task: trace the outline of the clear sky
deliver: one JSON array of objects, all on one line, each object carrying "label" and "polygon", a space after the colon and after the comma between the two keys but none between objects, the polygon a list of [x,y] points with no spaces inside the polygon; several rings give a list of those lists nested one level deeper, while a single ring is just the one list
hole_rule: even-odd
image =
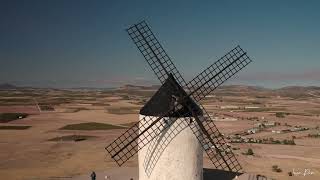
[{"label": "clear sky", "polygon": [[19,85],[51,87],[111,87],[129,83],[134,84],[158,84],[157,80],[136,48],[126,33],[125,28],[142,20],[146,20],[186,80],[190,79],[238,44],[247,51],[254,62],[229,83],[255,85],[269,87],[280,87],[290,85],[320,85],[320,1],[296,1],[292,0],[284,1],[231,0],[223,1],[161,1],[155,0],[137,1],[129,0],[125,1],[53,0],[19,0],[0,0],[0,83],[13,83]]}]

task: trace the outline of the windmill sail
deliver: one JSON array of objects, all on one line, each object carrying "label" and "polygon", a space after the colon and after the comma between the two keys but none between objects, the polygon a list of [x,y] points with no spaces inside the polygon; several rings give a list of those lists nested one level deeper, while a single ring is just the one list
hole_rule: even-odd
[{"label": "windmill sail", "polygon": [[185,82],[170,58],[153,33],[150,28],[145,21],[143,21],[134,25],[127,29],[129,35],[143,56],[162,84],[165,82],[169,74],[172,74],[177,82],[183,87],[186,83]]},{"label": "windmill sail", "polygon": [[[164,121],[164,117],[172,112],[168,112],[158,118],[152,118],[147,116],[139,122],[136,123],[121,135],[105,148],[111,156],[117,163],[120,166],[130,159],[134,155],[142,148],[151,141],[165,129],[170,126],[173,122],[168,123]],[[140,130],[142,127],[144,130],[142,133]]]},{"label": "windmill sail", "polygon": [[206,111],[202,106],[200,106],[203,112],[203,116],[201,117],[202,123],[203,126],[205,130],[210,135],[210,139],[207,135],[201,136],[198,135],[201,130],[198,126],[190,126],[191,129],[196,136],[200,143],[204,149],[208,157],[213,164],[217,169],[227,170],[235,172],[240,172],[242,168],[240,164],[232,151],[228,145],[212,120]]},{"label": "windmill sail", "polygon": [[186,85],[191,91],[195,91],[191,95],[195,101],[199,101],[218,87],[246,66],[252,61],[242,49],[238,46],[233,49],[210,66],[198,75]]},{"label": "windmill sail", "polygon": [[[190,91],[198,88],[198,92],[190,95],[194,99],[199,101],[203,97],[212,91],[229,78],[245,66],[251,61],[243,50],[242,50],[239,45],[206,69],[187,84],[172,61],[154,35],[150,28],[145,21],[139,23],[134,25],[127,29],[128,33],[158,78],[162,82],[167,73],[173,73],[180,85],[185,86]],[[216,168],[220,168],[225,169],[226,165],[218,162],[223,158],[217,156],[217,154],[211,152],[211,149],[207,148],[213,146],[207,139],[198,139],[204,148],[209,158]],[[231,161],[231,169],[237,171],[242,168],[230,150],[225,148],[221,149],[221,147],[225,147],[226,143],[222,137],[218,138],[214,135],[214,139],[217,138],[215,143],[219,146],[221,150],[225,152],[228,151],[228,157]],[[200,106],[203,112],[203,116],[206,121],[204,124],[205,128],[212,134],[220,134],[220,133],[212,121],[209,115],[206,111],[203,106]],[[200,134],[195,132],[200,131],[199,127],[193,125],[192,129],[195,135]],[[204,87],[199,87],[211,78],[212,78],[211,82],[206,83]]]}]

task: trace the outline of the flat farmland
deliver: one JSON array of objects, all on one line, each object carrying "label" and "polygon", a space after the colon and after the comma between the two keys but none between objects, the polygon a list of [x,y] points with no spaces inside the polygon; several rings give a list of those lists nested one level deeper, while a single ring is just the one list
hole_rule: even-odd
[{"label": "flat farmland", "polygon": [[[85,179],[94,170],[100,176],[110,175],[114,179],[122,177],[116,164],[106,152],[104,148],[131,125],[138,121],[139,110],[155,91],[155,89],[123,88],[108,90],[91,90],[27,89],[0,91],[0,113],[28,113],[27,117],[10,121],[5,123],[0,123],[3,127],[14,126],[18,128],[0,129],[0,174],[3,179],[23,180],[28,179]],[[242,86],[223,86],[204,100],[203,104],[214,119],[220,119],[214,122],[226,139],[240,133],[243,139],[253,139],[294,140],[295,145],[279,144],[269,144],[245,142],[237,143],[231,143],[231,147],[246,173],[262,174],[274,179],[320,179],[320,138],[316,135],[320,132],[319,128],[320,124],[320,99],[308,95],[307,90],[302,94],[291,89],[279,90],[272,90]],[[121,168],[136,175],[137,167],[137,156],[135,156]],[[250,129],[255,128],[257,124],[275,122],[276,126],[262,128],[258,133],[245,133]],[[304,176],[289,176],[288,173],[294,171],[301,171],[307,169],[314,173]],[[272,133],[272,130],[294,129],[292,128],[307,128],[306,130],[282,133]],[[214,168],[204,154],[205,167]],[[253,151],[254,155],[244,155],[250,147]],[[275,172],[272,168],[276,164],[282,172]],[[50,107],[39,112],[38,106]],[[19,128],[18,126],[28,126],[28,128]]]},{"label": "flat farmland", "polygon": [[20,113],[35,114],[39,114],[39,110],[37,106],[35,105],[17,105],[7,106],[1,105],[0,108],[0,113]]}]

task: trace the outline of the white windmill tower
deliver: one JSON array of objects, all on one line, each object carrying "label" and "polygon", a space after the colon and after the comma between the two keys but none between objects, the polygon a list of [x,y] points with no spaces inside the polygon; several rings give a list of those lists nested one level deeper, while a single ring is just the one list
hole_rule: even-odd
[{"label": "white windmill tower", "polygon": [[[153,131],[158,131],[159,135],[138,152],[139,170],[139,180],[164,180],[173,179],[196,180],[202,180],[203,168],[203,150],[197,138],[201,136],[201,132],[198,132],[196,137],[190,128],[187,128],[191,118],[193,120],[191,112],[186,108],[181,108],[180,110],[176,109],[175,112],[169,114],[161,120],[163,125],[167,126],[165,131],[160,132],[160,129],[153,129]],[[174,79],[171,74],[161,87],[140,111],[139,120],[140,118],[140,124],[139,131],[142,132],[145,128],[147,124],[151,124],[154,120],[158,119],[162,114],[166,114],[170,109],[174,107],[180,94],[184,93],[184,91]],[[198,116],[202,117],[201,109],[190,99],[189,103],[196,112]],[[148,139],[141,139],[139,143],[146,143]],[[178,89],[175,89],[172,83],[174,83]],[[174,170],[169,172],[168,169]],[[191,124],[189,125],[193,126],[196,124]]]}]

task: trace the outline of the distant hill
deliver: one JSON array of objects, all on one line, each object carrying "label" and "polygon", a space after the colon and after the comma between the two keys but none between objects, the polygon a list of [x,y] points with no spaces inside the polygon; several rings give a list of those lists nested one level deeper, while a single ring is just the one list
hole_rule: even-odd
[{"label": "distant hill", "polygon": [[[221,86],[214,91],[214,94],[223,96],[230,95],[251,96],[251,95],[259,97],[270,96],[281,96],[295,98],[316,97],[320,97],[320,87],[314,86],[289,86],[277,89],[270,89],[262,87],[255,86],[241,85],[224,85],[226,86]],[[147,86],[126,85],[121,87],[120,86],[119,90],[124,90],[128,91],[132,90],[136,91],[143,90],[152,90],[156,91],[160,86],[161,85]]]},{"label": "distant hill", "polygon": [[289,86],[285,87],[277,89],[277,91],[300,91],[298,92],[307,91],[320,91],[320,87],[314,86]]},{"label": "distant hill", "polygon": [[7,83],[2,83],[4,84],[0,84],[0,90],[14,89],[18,89],[18,87],[14,85]]},{"label": "distant hill", "polygon": [[320,87],[314,86],[290,86],[284,87],[277,89],[271,89],[260,87],[255,86],[237,85],[225,85],[227,86],[222,86],[218,88],[215,92],[215,94],[220,95],[229,95],[227,94],[233,95],[237,95],[235,94],[242,95],[249,95],[262,96],[260,97],[267,96],[281,96],[295,98],[317,97],[320,97]]},{"label": "distant hill", "polygon": [[285,87],[274,90],[276,93],[277,94],[281,96],[287,96],[295,98],[300,97],[312,97],[312,96],[316,97],[320,97],[320,87],[312,86],[288,86],[286,87]]},{"label": "distant hill", "polygon": [[244,92],[243,91],[249,92],[256,91],[269,91],[271,90],[263,87],[256,86],[240,85],[223,85],[225,86],[221,86],[216,90],[225,91],[233,91],[235,92],[240,91]]},{"label": "distant hill", "polygon": [[[313,98],[311,97],[320,98],[320,87],[314,86],[289,86],[276,89],[270,89],[262,87],[257,86],[241,85],[224,85],[216,89],[213,93],[219,96],[252,96],[261,97],[280,96],[294,98]],[[72,88],[68,88],[65,90],[113,90],[133,93],[140,94],[144,94],[146,93],[151,96],[155,91],[159,89],[160,85],[155,85],[147,86],[127,84],[118,88],[94,88],[90,87]],[[0,90],[12,90],[17,89],[21,90],[28,89],[55,89],[57,88],[40,88],[26,87],[16,86],[12,84],[6,83],[2,83],[4,84],[0,84]]]},{"label": "distant hill", "polygon": [[147,86],[143,86],[135,85],[127,84],[118,88],[120,89],[118,90],[155,90],[159,88],[161,86],[157,85]]}]

